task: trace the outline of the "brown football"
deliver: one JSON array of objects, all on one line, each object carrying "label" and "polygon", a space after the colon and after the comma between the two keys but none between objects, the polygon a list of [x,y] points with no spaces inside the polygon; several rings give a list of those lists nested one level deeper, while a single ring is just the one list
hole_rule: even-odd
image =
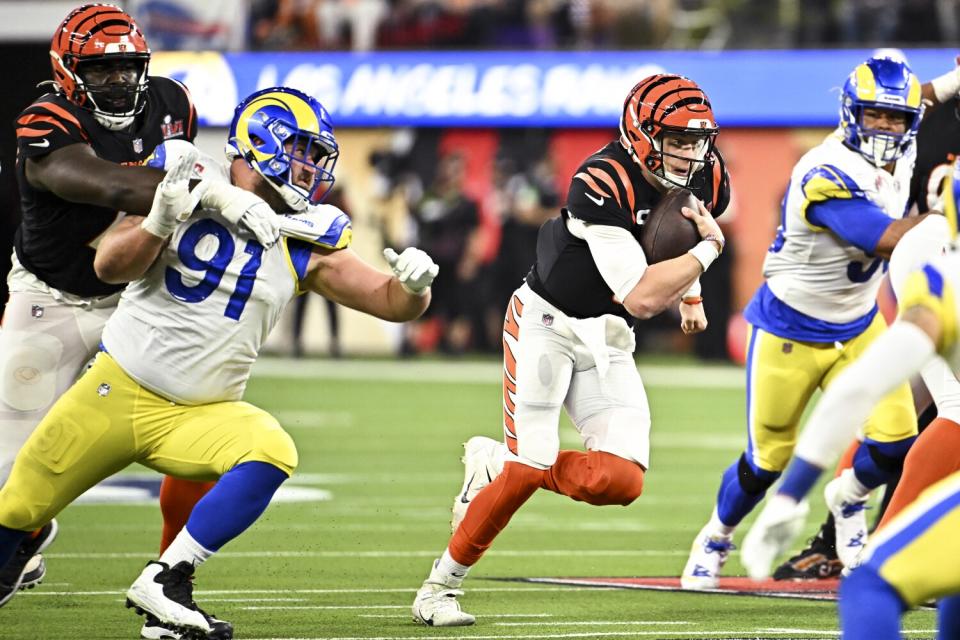
[{"label": "brown football", "polygon": [[667,192],[652,210],[647,214],[642,227],[640,243],[649,265],[681,256],[696,245],[701,239],[695,224],[681,213],[681,207],[687,207],[697,211],[697,199],[688,189],[677,188]]}]

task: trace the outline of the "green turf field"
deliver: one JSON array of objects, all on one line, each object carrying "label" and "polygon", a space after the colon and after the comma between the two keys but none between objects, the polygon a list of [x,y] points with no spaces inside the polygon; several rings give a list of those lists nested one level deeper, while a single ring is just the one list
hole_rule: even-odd
[{"label": "green turf field", "polygon": [[[500,438],[500,382],[496,364],[301,362],[273,360],[260,363],[246,398],[274,413],[297,440],[301,465],[288,485],[304,489],[305,497],[329,495],[325,501],[274,503],[255,526],[200,569],[194,594],[201,606],[234,623],[237,638],[485,638],[836,638],[835,606],[831,603],[747,597],[547,586],[490,580],[495,577],[570,576],[677,576],[683,565],[690,542],[711,509],[720,474],[742,448],[743,373],[733,368],[641,366],[653,412],[652,462],[643,496],[630,507],[591,507],[544,491],[528,502],[466,581],[463,608],[479,617],[474,627],[446,630],[419,627],[411,622],[408,609],[414,592],[447,542],[450,500],[462,484],[461,443],[475,433]],[[137,638],[141,620],[123,606],[123,593],[155,550],[161,525],[157,504],[76,504],[60,515],[61,535],[49,551],[47,581],[39,588],[19,595],[0,611],[0,639],[9,640]],[[910,637],[933,637],[934,613],[925,611],[908,615],[903,623]],[[563,446],[579,446],[577,434],[566,421],[561,427]],[[734,553],[727,574],[743,574]]]}]

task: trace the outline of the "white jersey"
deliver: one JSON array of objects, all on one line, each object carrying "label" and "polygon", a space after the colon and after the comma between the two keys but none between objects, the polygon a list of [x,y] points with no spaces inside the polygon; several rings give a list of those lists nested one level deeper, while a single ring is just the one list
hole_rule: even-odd
[{"label": "white jersey", "polygon": [[883,276],[882,259],[871,256],[825,229],[814,225],[807,218],[807,209],[812,204],[834,198],[865,197],[877,205],[893,219],[900,219],[906,213],[915,154],[912,150],[898,160],[893,174],[868,162],[861,154],[846,146],[833,134],[801,158],[794,168],[783,204],[781,223],[778,235],[766,257],[763,270],[769,288],[777,299],[806,315],[831,323],[849,323],[865,316],[874,308],[878,289]]},{"label": "white jersey", "polygon": [[[204,211],[179,226],[154,264],[141,279],[127,285],[117,310],[105,326],[102,340],[104,348],[140,385],[179,404],[202,404],[241,399],[257,353],[288,303],[299,291],[299,281],[305,276],[312,245],[285,237],[267,250],[246,230],[239,230],[217,213]],[[337,249],[349,245],[351,234],[349,218],[334,206],[319,205],[298,216],[312,220],[315,227],[327,230],[316,244]]]},{"label": "white jersey", "polygon": [[930,309],[939,317],[941,324],[941,339],[937,347],[938,352],[944,359],[955,374],[960,375],[960,333],[957,328],[960,317],[960,298],[957,293],[960,289],[960,248],[955,244],[947,248],[946,254],[935,258],[910,274],[900,288],[900,308],[905,309],[915,306],[924,306]]}]

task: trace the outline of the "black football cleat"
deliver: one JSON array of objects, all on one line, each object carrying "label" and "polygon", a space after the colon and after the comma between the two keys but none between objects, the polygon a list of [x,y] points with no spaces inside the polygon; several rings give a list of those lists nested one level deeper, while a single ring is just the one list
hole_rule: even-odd
[{"label": "black football cleat", "polygon": [[[23,540],[14,555],[0,571],[0,608],[4,605],[22,588],[29,588],[38,584],[45,574],[45,564],[41,559],[38,566],[32,559],[53,542],[58,532],[58,525],[55,518],[39,530],[38,534],[34,536],[29,536]],[[27,573],[27,583],[24,584],[25,573]],[[39,577],[37,573],[38,568],[40,572]]]},{"label": "black football cleat", "polygon": [[809,542],[808,546],[796,555],[777,567],[773,575],[773,580],[791,580],[795,581],[832,579],[839,577],[843,568],[843,564],[839,559],[836,551],[834,517],[830,514],[817,533]]}]

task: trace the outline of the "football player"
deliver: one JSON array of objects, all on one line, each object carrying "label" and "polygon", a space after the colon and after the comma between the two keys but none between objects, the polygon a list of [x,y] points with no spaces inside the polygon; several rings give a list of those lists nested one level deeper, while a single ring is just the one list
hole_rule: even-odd
[{"label": "football player", "polygon": [[[681,76],[662,74],[646,77],[631,90],[623,104],[619,137],[585,160],[572,180],[562,215],[543,224],[538,234],[535,264],[508,304],[503,331],[503,443],[477,436],[466,444],[464,485],[454,502],[452,539],[417,593],[412,608],[414,621],[433,626],[471,625],[476,618],[462,611],[457,600],[463,579],[526,500],[541,487],[593,505],[629,505],[640,495],[649,461],[650,413],[644,389],[633,359],[635,319],[648,319],[679,301],[683,330],[696,333],[706,327],[697,280],[723,250],[724,238],[713,216],[722,214],[729,202],[729,178],[714,144],[718,129],[709,99],[695,82]],[[683,214],[695,223],[702,240],[685,255],[649,265],[639,242],[645,218],[669,189],[687,187],[700,199],[698,210],[683,209]],[[586,451],[559,450],[558,419],[564,407],[582,436]]]},{"label": "football player", "polygon": [[[74,9],[57,28],[51,41],[52,89],[24,110],[15,122],[18,154],[16,173],[21,199],[22,221],[16,233],[12,269],[8,277],[10,293],[0,333],[0,486],[5,480],[18,450],[56,399],[69,387],[96,350],[104,322],[116,306],[123,284],[102,282],[94,272],[93,259],[98,241],[125,212],[147,214],[162,173],[153,169],[120,165],[138,165],[164,140],[192,140],[196,133],[196,113],[186,88],[173,80],[149,75],[150,50],[138,26],[129,15],[112,5],[92,4]],[[56,523],[52,521],[27,542],[0,574],[0,607],[20,588],[40,582],[46,569],[38,552],[56,536]]]},{"label": "football player", "polygon": [[[384,254],[396,275],[384,274],[365,263],[349,248],[352,232],[348,216],[335,207],[320,204],[332,185],[339,150],[326,110],[315,100],[295,90],[281,87],[259,91],[237,106],[230,131],[230,183],[207,177],[191,191],[187,187],[196,154],[186,153],[159,186],[148,216],[126,216],[100,241],[95,258],[96,273],[103,282],[130,282],[103,331],[102,346],[92,366],[57,402],[20,450],[7,483],[0,492],[0,565],[4,564],[27,531],[44,525],[73,500],[101,480],[135,461],[178,478],[219,481],[195,506],[186,525],[158,560],[149,562],[127,593],[128,605],[154,617],[174,631],[218,639],[232,638],[232,625],[203,612],[192,600],[192,578],[195,568],[253,523],[298,462],[294,443],[272,416],[240,399],[261,346],[289,300],[312,290],[344,305],[392,322],[414,319],[426,309],[437,267],[423,251],[410,247],[399,256],[389,248]],[[267,227],[246,228],[238,222],[256,210],[298,239],[274,242]],[[204,209],[190,218],[197,201]]]},{"label": "football player", "polygon": [[[696,537],[680,579],[687,589],[714,589],[731,548],[734,530],[784,470],[792,453],[801,416],[816,388],[827,388],[886,328],[875,299],[884,273],[884,262],[903,235],[931,214],[904,219],[915,157],[914,141],[924,108],[922,100],[939,101],[934,83],[922,85],[902,58],[873,57],[853,69],[840,95],[840,127],[822,143],[803,156],[794,167],[782,205],[781,222],[764,264],[765,281],[744,312],[751,325],[747,361],[747,449],[724,473],[713,513]],[[842,563],[851,564],[868,536],[863,505],[872,489],[884,483],[898,470],[917,433],[916,416],[908,384],[897,387],[879,403],[863,428],[865,436],[853,458],[853,465],[826,486],[826,503],[834,517],[837,554]]]},{"label": "football player", "polygon": [[[888,391],[922,371],[926,380],[934,370],[955,380],[960,368],[960,340],[957,321],[960,316],[957,294],[960,254],[956,240],[948,245],[945,255],[939,256],[945,238],[956,237],[956,214],[960,191],[960,162],[955,162],[944,197],[945,219],[935,215],[905,235],[891,257],[891,278],[900,301],[901,316],[823,395],[798,443],[795,458],[787,470],[782,487],[766,505],[745,540],[742,557],[752,576],[765,576],[772,560],[792,543],[803,520],[801,502],[823,470]],[[910,453],[901,484],[882,524],[840,590],[840,615],[845,638],[898,638],[900,616],[909,608],[933,598],[940,598],[939,638],[960,637],[960,553],[956,553],[960,520],[960,443],[955,439],[938,447],[919,447],[920,441],[932,436],[928,429]]]},{"label": "football player", "polygon": [[[915,407],[917,408],[920,434],[904,461],[903,479],[904,487],[900,489],[897,482],[888,483],[880,509],[875,519],[880,527],[904,505],[912,501],[924,487],[929,486],[931,477],[942,478],[946,469],[938,469],[938,463],[945,460],[944,456],[920,454],[923,449],[955,451],[960,445],[960,385],[952,376],[933,371],[922,376],[933,392],[934,403],[930,405],[930,394],[917,393],[917,386],[913,386]],[[910,200],[920,213],[942,209],[939,199],[945,176],[949,174],[953,160],[960,152],[960,102],[948,89],[942,94],[943,106],[926,110],[916,138],[917,157],[910,190]],[[832,578],[840,574],[843,565],[836,556],[834,517],[828,512],[828,516],[808,546],[780,565],[773,573],[773,578],[786,580]],[[855,450],[853,446],[849,456],[841,456],[840,468],[850,467]],[[911,463],[914,458],[925,462],[915,465]]]}]

